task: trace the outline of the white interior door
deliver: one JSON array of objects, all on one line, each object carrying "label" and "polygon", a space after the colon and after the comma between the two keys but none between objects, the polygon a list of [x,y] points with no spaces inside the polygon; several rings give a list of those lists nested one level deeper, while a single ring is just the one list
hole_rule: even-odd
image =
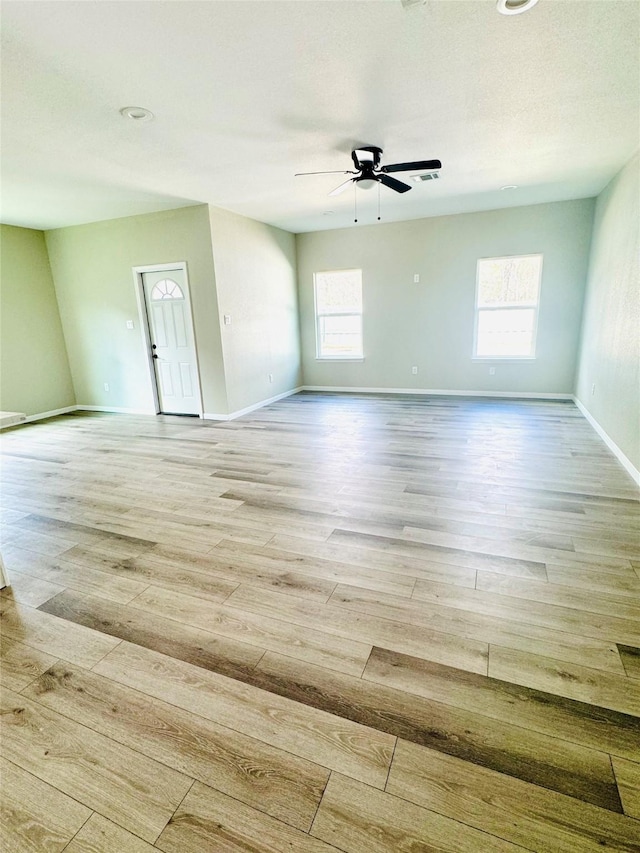
[{"label": "white interior door", "polygon": [[161,412],[171,414],[201,414],[201,406],[195,344],[188,290],[184,269],[145,272],[142,275],[159,401]]}]

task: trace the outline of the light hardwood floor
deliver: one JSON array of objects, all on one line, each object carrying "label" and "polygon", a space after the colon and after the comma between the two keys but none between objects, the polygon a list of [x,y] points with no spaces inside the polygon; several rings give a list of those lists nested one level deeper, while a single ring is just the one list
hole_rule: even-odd
[{"label": "light hardwood floor", "polygon": [[640,507],[633,483],[572,404],[559,402],[300,394],[232,422],[79,413],[12,429],[2,434],[2,551],[13,585],[0,594],[2,699],[2,804],[0,849],[9,853],[286,853],[429,853],[433,851],[640,851]]}]

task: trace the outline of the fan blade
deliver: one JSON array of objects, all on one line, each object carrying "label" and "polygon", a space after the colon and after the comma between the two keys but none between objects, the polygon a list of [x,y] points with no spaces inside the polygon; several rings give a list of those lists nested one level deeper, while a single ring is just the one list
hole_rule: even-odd
[{"label": "fan blade", "polygon": [[336,196],[344,192],[353,181],[354,179],[351,178],[341,184],[328,194],[330,196]]},{"label": "fan blade", "polygon": [[325,171],[315,172],[299,173],[295,173],[294,176],[322,175],[327,174],[356,174],[356,172],[348,170],[338,170],[336,171]]},{"label": "fan blade", "polygon": [[396,191],[396,192],[403,193],[412,189],[411,186],[398,180],[394,178],[389,177],[383,174],[379,176],[379,181],[384,185]]},{"label": "fan blade", "polygon": [[428,160],[426,161],[419,161],[404,163],[393,164],[381,167],[380,171],[387,173],[403,171],[410,171],[437,170],[442,167],[441,161],[437,160]]}]

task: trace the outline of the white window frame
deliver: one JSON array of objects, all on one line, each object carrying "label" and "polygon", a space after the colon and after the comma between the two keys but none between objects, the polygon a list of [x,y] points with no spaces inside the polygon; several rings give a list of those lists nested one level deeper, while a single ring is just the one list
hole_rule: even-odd
[{"label": "white window frame", "polygon": [[[536,359],[537,337],[540,300],[543,266],[543,253],[530,253],[516,255],[488,257],[479,258],[476,265],[476,282],[474,312],[474,331],[472,361],[495,361],[531,361]],[[540,258],[540,269],[538,281],[537,298],[535,304],[526,303],[510,306],[498,305],[487,307],[478,305],[480,288],[480,264],[484,261],[529,258]],[[487,355],[477,356],[479,316],[481,311],[506,310],[519,310],[523,308],[534,308],[534,315],[532,349],[530,355]]]},{"label": "white window frame", "polygon": [[[364,312],[364,303],[362,283],[362,268],[347,268],[343,269],[320,270],[313,273],[314,308],[316,339],[316,360],[323,361],[340,361],[359,362],[364,361],[363,310]],[[317,300],[317,281],[316,276],[331,273],[351,273],[356,272],[360,273],[361,291],[361,310],[359,313],[351,312],[346,312],[338,314],[332,313],[331,315],[319,314]],[[322,355],[320,350],[321,344],[320,318],[324,316],[343,317],[359,317],[360,321],[360,334],[361,350],[359,355]]]}]

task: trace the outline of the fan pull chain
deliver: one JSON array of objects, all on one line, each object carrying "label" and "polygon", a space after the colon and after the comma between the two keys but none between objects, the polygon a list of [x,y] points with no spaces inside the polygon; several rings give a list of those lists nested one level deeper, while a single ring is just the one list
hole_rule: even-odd
[{"label": "fan pull chain", "polygon": [[357,185],[354,181],[354,222],[356,223],[358,222],[357,215]]},{"label": "fan pull chain", "polygon": [[377,186],[378,194],[378,213],[377,220],[379,221],[381,220],[380,211],[380,184],[379,181]]}]

